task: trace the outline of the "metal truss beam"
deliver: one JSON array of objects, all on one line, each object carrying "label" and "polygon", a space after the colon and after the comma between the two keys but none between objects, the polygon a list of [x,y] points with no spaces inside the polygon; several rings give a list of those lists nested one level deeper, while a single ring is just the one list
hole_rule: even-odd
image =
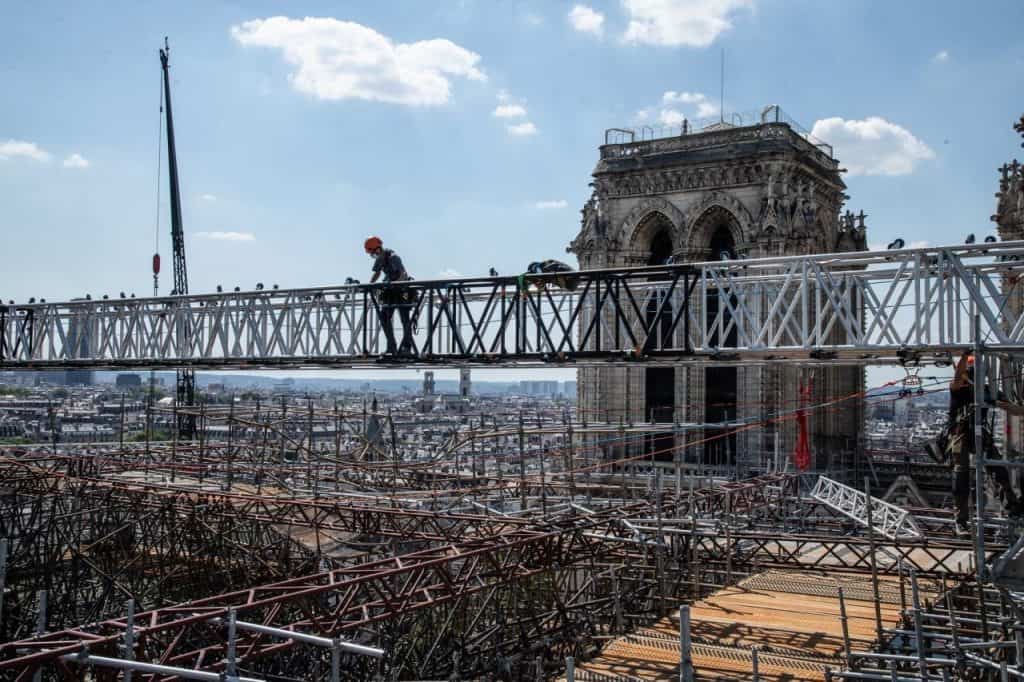
[{"label": "metal truss beam", "polygon": [[[552,532],[523,531],[436,548],[193,601],[138,614],[133,636],[147,648],[142,660],[158,660],[163,664],[199,669],[222,669],[225,655],[223,637],[210,621],[225,619],[232,608],[246,621],[331,637],[354,632],[402,614],[442,604],[503,584],[538,575],[556,566],[563,566],[595,557],[607,547],[586,537],[577,529]],[[86,647],[91,654],[107,655],[124,639],[126,619],[116,619],[0,645],[0,675],[25,672]],[[295,642],[274,640],[259,633],[246,633],[238,638],[239,663],[276,653],[293,646]]]},{"label": "metal truss beam", "polygon": [[871,528],[891,540],[899,538],[921,538],[922,533],[913,515],[908,511],[878,498],[870,497],[865,493],[823,476],[819,476],[810,496],[832,509],[852,519],[865,528]]},{"label": "metal truss beam", "polygon": [[[871,547],[875,548],[875,561],[880,571],[891,573],[912,570],[923,576],[967,577],[973,574],[973,545],[970,541],[944,540],[917,540],[887,543],[876,541],[873,546],[867,538],[839,537],[832,535],[733,531],[728,543],[721,532],[680,530],[675,533],[693,537],[698,554],[706,560],[736,565],[749,564],[764,567],[798,567],[810,569],[868,572],[872,569]],[[992,558],[1005,549],[1005,545],[995,547],[987,545],[986,550]]]},{"label": "metal truss beam", "polygon": [[[413,292],[416,356],[407,360],[383,358],[385,366],[464,364],[531,365],[606,363],[610,361],[775,361],[862,362],[938,356],[973,345],[971,323],[977,314],[988,349],[998,352],[1024,349],[1024,318],[1006,304],[1024,273],[1024,241],[994,244],[587,271],[569,274],[425,281],[394,285]],[[137,299],[97,300],[0,306],[0,369],[96,367],[121,368],[168,367],[235,368],[324,366],[349,367],[381,365],[384,343],[380,325],[382,284],[309,289],[258,291]]]},{"label": "metal truss beam", "polygon": [[452,542],[469,537],[488,537],[535,526],[536,521],[499,515],[470,514],[357,503],[323,497],[312,499],[297,499],[267,494],[225,493],[106,479],[82,478],[41,471],[16,463],[11,465],[0,460],[0,473],[5,475],[4,488],[22,495],[43,496],[61,495],[119,504],[141,510],[175,511],[184,516],[199,514],[207,518],[241,519],[280,526],[297,526],[315,532],[337,532],[366,536],[387,537],[438,542]]}]

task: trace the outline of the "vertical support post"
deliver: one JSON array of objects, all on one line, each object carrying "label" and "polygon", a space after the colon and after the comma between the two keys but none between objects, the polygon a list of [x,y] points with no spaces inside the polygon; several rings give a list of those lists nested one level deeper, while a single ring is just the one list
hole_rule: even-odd
[{"label": "vertical support post", "polygon": [[976,525],[975,544],[976,562],[979,590],[979,604],[981,600],[981,585],[988,579],[984,545],[984,523],[985,511],[984,488],[985,473],[984,466],[985,455],[984,448],[982,409],[985,402],[986,369],[982,351],[980,331],[980,314],[975,314],[973,324],[975,369],[974,392],[974,445],[975,467],[975,519]]},{"label": "vertical support post", "polygon": [[927,654],[926,645],[923,639],[923,634],[921,608],[916,571],[912,568],[910,572],[911,580],[913,609],[914,613],[915,640],[921,676],[922,680],[929,680],[926,658]]},{"label": "vertical support post", "polygon": [[125,394],[122,392],[120,407],[120,419],[119,442],[119,451],[123,457],[124,454],[124,441],[125,419]]},{"label": "vertical support post", "polygon": [[230,400],[228,417],[227,432],[227,448],[226,455],[227,473],[226,486],[228,491],[231,491],[233,483],[233,436],[234,414],[234,395],[232,394],[229,399]]},{"label": "vertical support post", "polygon": [[778,426],[775,424],[773,437],[774,443],[774,458],[772,472],[776,473],[780,472],[780,459]]},{"label": "vertical support post", "polygon": [[616,633],[622,633],[624,630],[624,622],[622,610],[620,585],[617,570],[613,567],[612,572],[614,608],[614,624]]},{"label": "vertical support post", "polygon": [[[38,590],[38,612],[36,628],[36,636],[41,635],[46,631],[47,615],[47,590]],[[37,669],[33,675],[33,682],[41,682],[41,669]]]},{"label": "vertical support post", "polygon": [[334,427],[335,453],[335,493],[340,489],[341,477],[341,462],[340,447],[341,443],[340,422],[337,399],[336,397],[334,400]]},{"label": "vertical support post", "polygon": [[958,661],[962,659],[962,651],[960,645],[958,627],[953,608],[952,593],[947,591],[946,594],[946,604],[950,627],[950,631],[952,640],[953,652]]},{"label": "vertical support post", "polygon": [[236,629],[237,614],[235,608],[229,609],[226,673],[230,677],[237,677],[236,656]]},{"label": "vertical support post", "polygon": [[198,477],[200,484],[203,482],[204,474],[204,467],[207,424],[206,419],[206,403],[204,399],[200,406],[199,448],[199,468]]},{"label": "vertical support post", "polygon": [[518,423],[518,439],[520,478],[520,486],[521,510],[525,512],[528,508],[525,461],[525,437],[522,411],[520,409]]},{"label": "vertical support post", "polygon": [[759,669],[758,647],[754,645],[751,650],[752,678],[753,682],[760,682]]},{"label": "vertical support post", "polygon": [[906,589],[905,582],[903,578],[904,572],[902,560],[898,564],[898,570],[900,597],[901,613],[905,613],[907,609]]},{"label": "vertical support post", "polygon": [[[1024,672],[1024,633],[1020,624],[1014,624],[1015,649],[1016,653],[1015,664],[1018,672]],[[2,587],[2,583],[0,583],[0,587]]]},{"label": "vertical support post", "polygon": [[566,682],[575,682],[575,669],[574,658],[571,656],[565,658],[566,670]]},{"label": "vertical support post", "polygon": [[570,502],[575,502],[576,489],[575,476],[575,459],[574,436],[572,421],[567,412],[566,419],[567,429],[566,434],[567,444],[567,462],[569,477],[569,488]]},{"label": "vertical support post", "polygon": [[876,638],[878,642],[883,642],[883,628],[881,614],[876,547],[874,537],[873,514],[873,508],[869,477],[865,476],[863,480],[867,520],[871,569],[871,579],[874,605],[876,632]]},{"label": "vertical support post", "polygon": [[147,395],[146,410],[145,437],[145,461],[146,465],[145,472],[145,477],[148,482],[150,469],[148,465],[151,463],[151,451],[150,446],[152,435],[152,403],[153,393],[152,388]]},{"label": "vertical support post", "polygon": [[[618,433],[619,431],[619,436],[618,440],[619,446],[623,455],[621,466],[619,466],[622,485],[622,499],[626,500],[629,495],[628,483],[627,479],[628,459],[630,452],[627,443],[623,418],[620,416]],[[627,380],[627,397],[629,389]]]},{"label": "vertical support post", "polygon": [[[126,603],[127,614],[126,615],[126,627],[124,633],[124,640],[123,644],[124,650],[124,658],[130,661],[134,659],[134,599],[128,599]],[[126,668],[124,674],[124,682],[132,682],[132,668]],[[174,432],[177,433],[177,427]],[[175,426],[177,422],[175,419]]]},{"label": "vertical support post", "polygon": [[727,489],[725,493],[725,505],[726,511],[725,515],[726,549],[726,585],[732,585],[732,561],[733,557],[732,534],[731,527],[732,519],[731,506],[732,508],[731,491]]},{"label": "vertical support post", "polygon": [[[2,625],[5,622],[3,618],[3,607],[6,576],[6,568],[8,552],[8,538],[0,538],[0,641],[5,641],[2,636],[4,635]],[[1018,632],[1018,642],[1020,641]]]},{"label": "vertical support post", "polygon": [[391,438],[392,463],[393,469],[393,490],[397,491],[399,484],[399,479],[400,471],[399,462],[400,456],[397,439],[397,433],[394,421],[391,404],[389,402],[387,416]]},{"label": "vertical support post", "polygon": [[840,610],[840,617],[843,640],[843,651],[846,669],[852,670],[851,644],[849,634],[848,620],[846,610],[844,594],[842,586],[838,586],[838,594]]},{"label": "vertical support post", "polygon": [[341,652],[340,639],[336,638],[333,641],[331,649],[331,682],[340,682],[340,662]]},{"label": "vertical support post", "polygon": [[679,607],[680,635],[680,652],[681,658],[680,663],[679,682],[694,682],[694,671],[692,661],[690,622],[690,615],[689,606],[684,606]]},{"label": "vertical support post", "polygon": [[174,483],[176,479],[176,470],[177,452],[179,433],[181,430],[179,426],[178,409],[178,401],[176,396],[173,403],[173,421],[174,427],[172,431],[171,473],[171,482]]},{"label": "vertical support post", "polygon": [[657,531],[656,545],[656,573],[658,601],[658,614],[661,615],[665,610],[665,600],[667,595],[666,574],[665,570],[666,548],[665,538],[663,530],[662,489],[662,479],[661,468],[655,470],[655,496]]},{"label": "vertical support post", "polygon": [[[314,411],[312,397],[308,401],[307,436],[307,484],[313,491],[313,498],[318,497],[318,483],[319,463],[314,461],[314,423]],[[314,474],[314,467],[316,471]]]},{"label": "vertical support post", "polygon": [[540,450],[539,460],[540,476],[540,489],[542,514],[546,517],[547,513],[546,486],[547,481],[546,474],[545,460],[549,452],[546,448]]},{"label": "vertical support post", "polygon": [[693,595],[694,600],[700,596],[700,575],[699,571],[697,541],[696,508],[694,494],[694,480],[692,475],[689,480],[689,494],[688,501],[690,516],[690,562],[689,560],[691,574]]}]

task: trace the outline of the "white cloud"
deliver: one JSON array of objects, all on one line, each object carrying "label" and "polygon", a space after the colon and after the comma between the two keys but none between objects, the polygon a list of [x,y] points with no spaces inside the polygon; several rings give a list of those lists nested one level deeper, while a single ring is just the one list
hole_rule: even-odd
[{"label": "white cloud", "polygon": [[840,163],[848,169],[850,175],[904,175],[912,172],[918,162],[933,159],[936,155],[928,146],[903,127],[879,117],[871,117],[861,120],[844,120],[838,116],[816,121],[811,132],[813,136],[831,144]]},{"label": "white cloud", "polygon": [[706,118],[717,115],[720,112],[718,106],[702,93],[690,92],[685,92],[667,91],[663,94],[662,101],[663,104],[675,104],[696,105],[695,113],[697,118]]},{"label": "white cloud", "polygon": [[676,126],[681,125],[685,117],[683,113],[674,109],[663,109],[659,115],[659,121],[662,125],[669,126]]},{"label": "white cloud", "polygon": [[588,6],[582,5],[575,5],[568,14],[568,19],[573,29],[579,32],[588,33],[600,37],[603,35],[604,15]]},{"label": "white cloud", "polygon": [[487,80],[485,74],[477,66],[481,56],[445,39],[434,39],[405,44],[395,42],[374,30],[360,24],[327,17],[296,19],[277,16],[244,22],[231,28],[232,37],[242,45],[276,48],[282,50],[285,61],[296,68],[289,77],[294,89],[323,100],[358,99],[416,106],[438,106],[448,102],[451,94],[451,78],[458,77],[479,81]]},{"label": "white cloud", "polygon": [[255,240],[255,234],[248,232],[224,231],[215,231],[211,232],[197,232],[196,236],[200,238],[213,240],[247,242]]},{"label": "white cloud", "polygon": [[492,113],[493,116],[500,118],[512,118],[525,117],[527,114],[527,110],[523,106],[516,104],[501,104],[496,107]]},{"label": "white cloud", "polygon": [[507,125],[506,128],[509,134],[515,136],[530,136],[535,134],[539,131],[532,122],[528,121],[523,123],[514,125]]},{"label": "white cloud", "polygon": [[[502,89],[497,92],[498,105],[492,112],[492,116],[502,119],[524,119],[529,115],[526,107],[522,104],[514,102],[512,97],[506,90]],[[524,120],[517,124],[505,124],[508,134],[516,136],[527,136],[536,134],[538,131],[535,125],[529,120]]]},{"label": "white cloud", "polygon": [[640,109],[635,112],[634,117],[634,121],[638,123],[643,123],[650,119],[650,111],[647,109]]},{"label": "white cloud", "polygon": [[665,46],[707,47],[723,32],[732,27],[731,17],[737,10],[753,7],[753,0],[622,0],[622,4],[630,19],[623,39],[627,42]]},{"label": "white cloud", "polygon": [[50,154],[40,148],[34,143],[10,139],[5,142],[0,142],[0,160],[6,160],[19,157],[32,159],[41,162],[47,162],[50,158]]},{"label": "white cloud", "polygon": [[77,153],[73,153],[63,161],[63,166],[66,168],[72,168],[83,169],[89,167],[90,162],[79,154]]},{"label": "white cloud", "polygon": [[948,61],[950,57],[950,53],[946,50],[942,50],[934,55],[933,60],[935,62],[939,62],[939,63]]},{"label": "white cloud", "polygon": [[203,200],[209,202],[214,202],[217,200],[217,196],[209,193],[204,193],[199,197]]},{"label": "white cloud", "polygon": [[566,200],[549,200],[545,201],[535,202],[534,207],[539,210],[560,209],[566,208],[568,204]]},{"label": "white cloud", "polygon": [[462,274],[456,270],[451,268],[446,268],[438,272],[438,277],[442,279],[450,279],[461,278]]}]

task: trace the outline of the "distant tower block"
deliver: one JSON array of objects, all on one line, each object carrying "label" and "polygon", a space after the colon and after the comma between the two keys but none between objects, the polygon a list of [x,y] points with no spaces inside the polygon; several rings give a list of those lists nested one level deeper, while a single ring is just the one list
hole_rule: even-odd
[{"label": "distant tower block", "polygon": [[[724,122],[697,129],[689,122],[677,128],[674,136],[643,140],[633,131],[608,130],[593,175],[594,191],[582,210],[582,228],[567,250],[578,257],[581,269],[662,264],[671,256],[680,262],[866,250],[864,212],[841,214],[846,188],[830,146],[811,138],[773,105],[752,117],[726,117]],[[768,467],[777,445],[780,458],[788,458],[795,445],[795,420],[770,421],[775,416],[789,414],[799,406],[800,382],[811,380],[811,368],[760,366],[677,367],[584,367],[579,370],[578,405],[591,419],[716,424],[763,422],[762,426],[726,435],[728,427],[691,432],[687,440],[714,437],[705,444],[686,448],[682,461],[739,468],[741,475]],[[864,410],[859,399],[812,411],[809,426],[815,468],[850,466],[857,451]],[[812,404],[863,391],[865,377],[861,367],[823,368],[814,369]],[[656,461],[672,461],[676,444],[672,436],[651,436],[631,447],[657,451]],[[717,309],[717,298],[707,301]]]},{"label": "distant tower block", "polygon": [[427,396],[434,395],[435,393],[435,386],[434,371],[427,371],[424,373],[423,390],[423,394]]},{"label": "distant tower block", "polygon": [[469,368],[460,368],[459,391],[459,395],[462,397],[469,398],[471,391],[471,372]]}]

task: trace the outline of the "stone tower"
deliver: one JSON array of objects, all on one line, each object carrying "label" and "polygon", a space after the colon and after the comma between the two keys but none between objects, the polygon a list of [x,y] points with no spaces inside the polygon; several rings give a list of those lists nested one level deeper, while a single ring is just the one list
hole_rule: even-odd
[{"label": "stone tower", "polygon": [[[999,190],[997,194],[997,207],[992,219],[996,223],[999,236],[1004,240],[1024,240],[1024,167],[1015,158],[1011,163],[1005,164],[1000,168]],[[1024,402],[1024,368],[1016,362],[1010,371],[1000,371],[1004,378],[1003,388],[1016,403]],[[1024,417],[1007,415],[1007,446],[1010,453],[1017,454],[1024,452]],[[1019,317],[1024,311],[1024,289],[1021,282],[1011,280],[1008,276],[1004,276],[1003,288],[1008,298],[1008,307],[1015,317]],[[1024,137],[1024,115],[1014,127]]]},{"label": "stone tower", "polygon": [[[813,140],[773,105],[749,121],[713,124],[696,131],[685,121],[673,136],[637,140],[634,131],[609,130],[593,175],[593,193],[583,209],[581,231],[568,248],[583,269],[662,264],[670,257],[680,262],[866,250],[864,215],[840,214],[846,195],[839,165],[829,146]],[[766,365],[580,368],[577,405],[593,419],[666,422],[685,424],[720,424],[742,419],[762,420],[798,408],[801,382],[813,383],[812,403],[822,403],[826,397],[849,395],[864,390],[864,371],[856,366],[812,369]],[[796,426],[792,419],[725,436],[719,429],[699,429],[687,435],[687,441],[718,435],[706,444],[685,449],[683,462],[739,467],[742,473],[767,468],[777,445],[779,454],[787,458],[795,446]],[[814,468],[822,469],[851,465],[863,421],[862,401],[856,400],[812,412],[809,420]],[[669,451],[675,440],[661,436],[635,446]],[[656,459],[672,460],[671,451]]]}]

